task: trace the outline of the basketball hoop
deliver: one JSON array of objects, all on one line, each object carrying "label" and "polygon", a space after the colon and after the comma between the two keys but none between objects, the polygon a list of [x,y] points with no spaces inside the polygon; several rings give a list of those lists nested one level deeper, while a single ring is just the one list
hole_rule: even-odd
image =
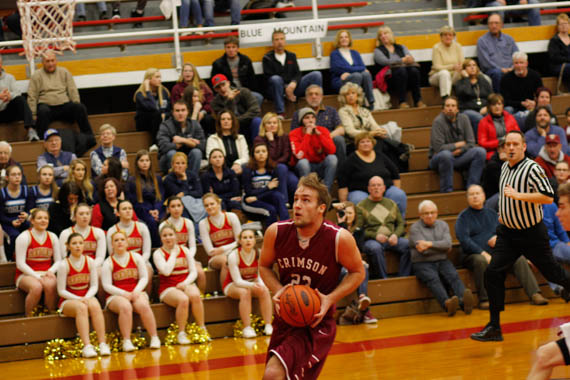
[{"label": "basketball hoop", "polygon": [[72,23],[74,15],[76,0],[17,0],[17,3],[21,18],[23,45],[26,57],[32,64],[35,57],[39,57],[49,50],[60,51],[67,50],[71,50],[75,52],[75,43],[73,39],[73,28]]}]

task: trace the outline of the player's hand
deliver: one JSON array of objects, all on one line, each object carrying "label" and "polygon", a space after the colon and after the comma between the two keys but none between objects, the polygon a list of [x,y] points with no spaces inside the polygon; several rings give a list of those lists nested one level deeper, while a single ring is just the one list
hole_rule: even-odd
[{"label": "player's hand", "polygon": [[504,195],[510,198],[517,199],[518,199],[518,193],[511,185],[507,184],[505,187],[504,191]]},{"label": "player's hand", "polygon": [[283,292],[290,286],[292,286],[293,285],[289,283],[281,288],[273,295],[272,299],[274,306],[275,312],[279,317],[280,315],[280,297]]},{"label": "player's hand", "polygon": [[311,324],[311,328],[315,328],[322,320],[332,305],[332,303],[328,295],[325,295],[321,293],[318,289],[315,289],[315,290],[321,301],[321,306],[320,311],[316,314],[314,315],[313,319],[313,323]]}]

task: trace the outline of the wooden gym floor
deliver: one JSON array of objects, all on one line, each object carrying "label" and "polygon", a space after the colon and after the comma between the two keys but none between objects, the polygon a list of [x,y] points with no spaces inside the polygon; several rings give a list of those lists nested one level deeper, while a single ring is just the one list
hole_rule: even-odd
[{"label": "wooden gym floor", "polygon": [[[408,317],[380,319],[377,325],[339,326],[335,343],[320,378],[325,379],[493,379],[524,379],[530,367],[533,353],[539,345],[556,338],[557,326],[570,320],[570,306],[557,299],[552,299],[548,306],[532,306],[526,303],[510,304],[502,316],[504,342],[482,343],[470,340],[469,335],[487,322],[489,313],[475,309],[470,317],[460,312],[450,319],[443,313],[417,315]],[[41,359],[0,364],[0,372],[2,379],[44,379],[62,377],[72,380],[81,379],[198,379],[202,380],[261,379],[269,337],[252,340],[232,339],[216,339],[210,345],[162,347],[158,352],[146,349],[134,354],[114,354],[110,357],[99,359],[71,359],[57,361],[51,364]],[[560,367],[553,374],[553,379],[570,378],[570,368]]]}]

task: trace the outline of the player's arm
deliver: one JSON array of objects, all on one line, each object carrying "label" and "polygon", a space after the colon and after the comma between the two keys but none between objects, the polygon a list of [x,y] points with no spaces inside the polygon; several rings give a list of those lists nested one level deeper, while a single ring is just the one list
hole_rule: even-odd
[{"label": "player's arm", "polygon": [[273,223],[266,231],[264,236],[262,248],[259,261],[259,273],[263,281],[273,295],[273,302],[275,306],[275,311],[279,316],[279,298],[285,287],[282,285],[273,269],[273,265],[275,260],[275,243],[277,232],[277,224]]},{"label": "player's arm", "polygon": [[344,229],[339,232],[340,235],[337,249],[338,259],[339,263],[347,269],[348,273],[341,282],[332,292],[327,295],[321,294],[317,288],[317,292],[321,300],[321,308],[319,313],[314,316],[314,321],[311,327],[317,326],[321,321],[332,305],[336,303],[349,294],[355,291],[357,287],[361,284],[365,276],[365,272],[360,252],[351,233]]}]

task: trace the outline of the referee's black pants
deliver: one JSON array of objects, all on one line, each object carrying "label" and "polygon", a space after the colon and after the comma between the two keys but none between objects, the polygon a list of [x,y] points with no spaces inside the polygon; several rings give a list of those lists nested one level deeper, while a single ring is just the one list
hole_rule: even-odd
[{"label": "referee's black pants", "polygon": [[549,242],[547,229],[542,221],[531,228],[520,230],[508,228],[502,224],[497,227],[497,239],[491,261],[485,272],[485,284],[488,294],[491,312],[499,312],[504,310],[505,280],[507,272],[522,254],[533,263],[547,280],[560,285],[570,290],[570,274],[561,267],[554,259]]}]

